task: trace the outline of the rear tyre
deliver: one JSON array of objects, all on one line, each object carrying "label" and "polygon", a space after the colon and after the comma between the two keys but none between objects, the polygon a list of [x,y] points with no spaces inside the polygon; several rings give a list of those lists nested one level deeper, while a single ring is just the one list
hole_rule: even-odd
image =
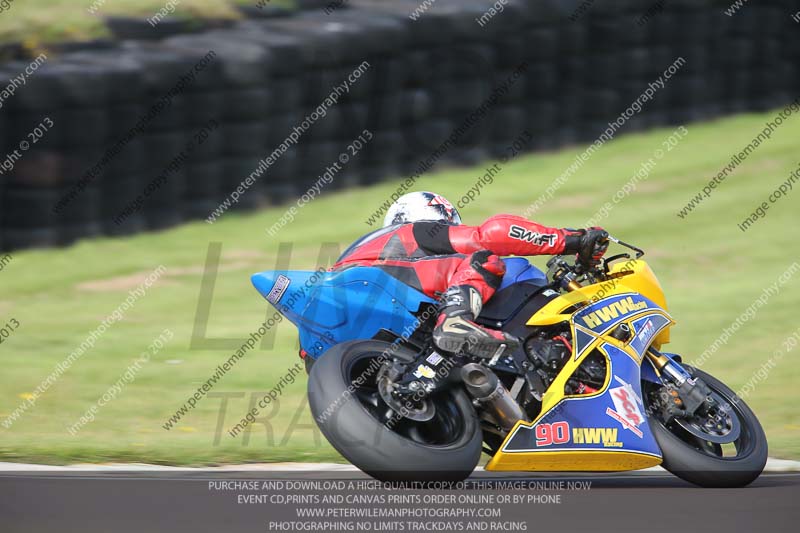
[{"label": "rear tyre", "polygon": [[418,422],[405,418],[393,419],[394,413],[381,398],[376,383],[381,354],[385,352],[396,358],[411,360],[414,354],[402,348],[390,351],[390,343],[369,340],[343,343],[332,348],[316,361],[311,369],[308,385],[308,394],[311,411],[321,430],[333,447],[353,464],[376,479],[387,481],[458,481],[468,477],[478,463],[481,453],[482,434],[475,411],[465,392],[460,389],[451,389],[432,396],[429,401],[435,402],[435,415],[430,421]]},{"label": "rear tyre", "polygon": [[[686,365],[682,366],[694,377],[702,379],[708,387],[728,404],[732,413],[737,417],[741,428],[739,435],[733,443],[724,445],[733,449],[730,453],[726,453],[722,445],[702,440],[688,432],[677,423],[665,424],[659,419],[657,414],[648,416],[650,427],[663,454],[663,467],[678,477],[698,486],[728,488],[746,486],[758,478],[765,466],[768,455],[767,440],[760,422],[750,408],[726,385],[712,376],[700,370]],[[645,383],[648,388],[653,384]]]}]

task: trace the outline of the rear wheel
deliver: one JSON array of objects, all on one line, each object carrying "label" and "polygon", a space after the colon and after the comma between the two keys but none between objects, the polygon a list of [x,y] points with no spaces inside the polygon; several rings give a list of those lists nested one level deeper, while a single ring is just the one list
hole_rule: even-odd
[{"label": "rear wheel", "polygon": [[[456,481],[466,478],[474,469],[480,459],[482,434],[474,408],[463,389],[453,388],[437,393],[423,401],[433,405],[433,416],[423,422],[401,417],[382,399],[376,378],[388,352],[394,358],[412,361],[414,354],[402,348],[391,350],[388,342],[370,340],[343,343],[332,348],[316,361],[311,369],[308,386],[309,405],[316,421],[331,445],[353,464],[375,478],[388,481]],[[413,412],[419,412],[416,405]]]},{"label": "rear wheel", "polygon": [[767,440],[761,425],[752,410],[726,385],[712,376],[698,369],[682,365],[692,376],[700,379],[711,389],[714,406],[702,415],[673,420],[665,423],[658,406],[659,398],[664,392],[664,388],[649,382],[643,382],[650,428],[663,453],[663,467],[680,478],[703,487],[740,487],[748,485],[760,475],[766,463],[768,452]]}]

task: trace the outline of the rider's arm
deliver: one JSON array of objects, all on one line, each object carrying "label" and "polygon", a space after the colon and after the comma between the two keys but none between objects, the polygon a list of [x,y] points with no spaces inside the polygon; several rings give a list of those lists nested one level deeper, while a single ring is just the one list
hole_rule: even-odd
[{"label": "rider's arm", "polygon": [[521,217],[512,215],[497,215],[487,219],[481,226],[450,225],[434,222],[418,222],[414,224],[414,235],[419,245],[433,253],[443,254],[462,253],[467,254],[480,250],[489,250],[498,255],[514,255],[525,256],[551,254],[574,253],[579,245],[581,234],[575,231],[544,226]]}]

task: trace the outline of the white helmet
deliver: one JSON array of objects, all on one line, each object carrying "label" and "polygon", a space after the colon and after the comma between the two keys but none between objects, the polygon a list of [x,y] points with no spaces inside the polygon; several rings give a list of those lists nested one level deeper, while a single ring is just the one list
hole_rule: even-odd
[{"label": "white helmet", "polygon": [[388,210],[384,220],[384,227],[419,221],[441,221],[457,225],[461,223],[460,215],[454,206],[442,196],[431,192],[411,192],[402,196],[393,203]]}]

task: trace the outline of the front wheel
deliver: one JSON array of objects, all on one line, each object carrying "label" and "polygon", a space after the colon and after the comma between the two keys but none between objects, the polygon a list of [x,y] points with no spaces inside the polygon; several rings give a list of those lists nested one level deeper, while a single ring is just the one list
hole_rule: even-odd
[{"label": "front wheel", "polygon": [[386,481],[457,481],[466,478],[478,464],[482,447],[482,434],[475,410],[465,392],[457,387],[445,390],[423,400],[432,404],[432,416],[424,422],[401,417],[382,399],[377,382],[380,366],[389,357],[409,361],[415,355],[402,348],[391,348],[391,343],[369,340],[343,343],[332,348],[316,361],[311,369],[308,385],[309,405],[315,420],[331,445],[354,465],[375,478]]},{"label": "front wheel", "polygon": [[680,478],[703,487],[740,487],[748,485],[760,475],[767,461],[768,449],[766,437],[760,423],[750,408],[726,385],[712,376],[698,369],[683,364],[692,377],[701,379],[711,390],[716,406],[702,415],[665,422],[658,405],[659,397],[664,398],[664,388],[649,382],[643,383],[647,406],[649,425],[663,454],[663,467]]}]

